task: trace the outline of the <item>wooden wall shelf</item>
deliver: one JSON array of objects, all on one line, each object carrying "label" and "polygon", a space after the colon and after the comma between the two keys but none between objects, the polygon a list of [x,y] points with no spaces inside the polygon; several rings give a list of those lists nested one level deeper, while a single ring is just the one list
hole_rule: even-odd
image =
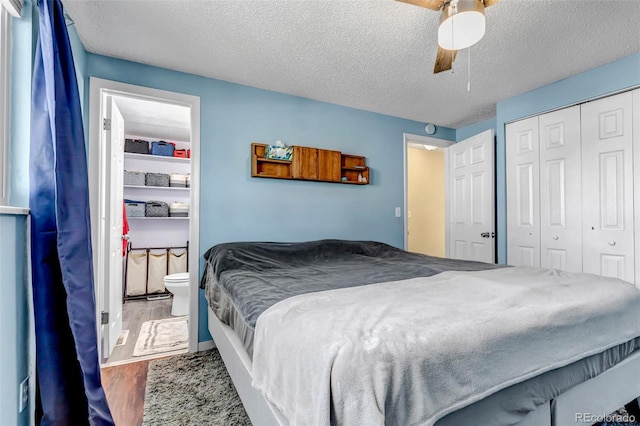
[{"label": "wooden wall shelf", "polygon": [[[255,177],[298,180],[317,181],[335,183],[354,184],[365,185],[370,183],[370,176],[369,169],[366,165],[366,158],[362,156],[343,154],[341,152],[310,147],[293,146],[293,155],[292,160],[279,160],[265,158],[267,144],[252,143],[251,148],[252,159],[251,164],[251,176]],[[360,181],[361,176],[365,181]]]}]

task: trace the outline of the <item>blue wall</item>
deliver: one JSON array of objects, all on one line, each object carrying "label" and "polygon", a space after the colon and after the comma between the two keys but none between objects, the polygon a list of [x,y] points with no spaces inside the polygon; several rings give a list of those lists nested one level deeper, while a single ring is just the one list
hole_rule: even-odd
[{"label": "blue wall", "polygon": [[[200,257],[212,244],[243,240],[297,241],[332,238],[379,240],[399,247],[403,247],[403,221],[394,215],[394,207],[403,205],[403,166],[402,151],[403,132],[423,134],[425,124],[254,88],[97,55],[89,53],[87,57],[87,75],[132,84],[200,96],[201,106],[201,192]],[[287,144],[333,149],[346,153],[364,155],[371,169],[371,185],[365,186],[250,178],[250,143],[255,142],[272,143],[280,139]],[[206,325],[206,304],[201,297],[199,341],[210,340]],[[455,139],[455,131],[440,126],[435,137],[451,140]]]},{"label": "blue wall", "polygon": [[506,200],[505,135],[504,128],[505,124],[514,121],[533,115],[537,115],[551,110],[583,102],[589,99],[622,90],[640,86],[640,53],[619,60],[506,100],[497,104],[496,131],[496,159],[497,231],[498,259],[499,263],[506,263],[506,248],[507,244],[506,225]]},{"label": "blue wall", "polygon": [[[29,308],[31,304],[29,288],[30,282],[27,273],[27,216],[22,214],[0,214],[0,290],[3,294],[0,298],[0,387],[0,425],[12,425],[25,426],[29,424],[30,414],[33,410],[33,392],[26,409],[19,414],[19,384],[31,373],[30,387],[34,384],[33,370],[35,344],[33,336],[33,325],[30,321]],[[28,206],[31,78],[34,51],[37,34],[37,13],[31,0],[25,0],[21,18],[11,18],[11,87],[9,155],[9,205],[23,207]]]},{"label": "blue wall", "polygon": [[30,284],[27,277],[27,257],[26,244],[27,234],[26,229],[27,215],[0,214],[0,271],[0,290],[3,294],[0,298],[0,356],[0,425],[12,425],[25,426],[29,424],[29,416],[33,406],[32,402],[20,414],[18,411],[19,384],[29,375],[30,346],[30,325],[28,306],[30,298],[28,288]]},{"label": "blue wall", "polygon": [[459,142],[470,137],[483,132],[487,130],[491,129],[495,130],[496,126],[496,118],[491,119],[479,122],[463,127],[456,129],[456,142]]}]

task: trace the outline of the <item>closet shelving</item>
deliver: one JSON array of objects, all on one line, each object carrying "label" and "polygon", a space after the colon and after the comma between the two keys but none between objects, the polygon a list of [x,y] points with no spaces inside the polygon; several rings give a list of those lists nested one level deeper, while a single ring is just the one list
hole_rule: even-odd
[{"label": "closet shelving", "polygon": [[128,219],[129,221],[136,220],[189,220],[189,217],[129,217]]},{"label": "closet shelving", "polygon": [[[188,239],[190,217],[128,217],[131,241],[136,246],[153,247],[176,246]],[[186,158],[124,152],[124,169],[130,171],[138,171],[148,173],[162,173],[170,175],[173,173],[190,174],[191,170],[191,158]],[[143,202],[154,201],[162,201],[170,205],[173,202],[181,202],[190,203],[190,187],[168,187],[137,185],[123,185],[124,198]],[[176,143],[176,149],[189,149],[191,144],[187,141],[178,141],[171,139],[166,139]],[[126,138],[141,139],[149,141],[163,139],[156,137],[152,139],[143,135],[127,135]]]},{"label": "closet shelving", "polygon": [[155,161],[167,163],[173,163],[171,162],[180,163],[190,163],[191,158],[171,157],[162,156],[146,154],[131,153],[125,152],[124,155],[125,160],[129,159],[151,161]]},{"label": "closet shelving", "polygon": [[139,189],[147,191],[149,190],[170,191],[188,192],[191,189],[187,187],[186,188],[180,187],[165,187],[153,186],[131,185],[124,185],[124,188],[131,189]]}]

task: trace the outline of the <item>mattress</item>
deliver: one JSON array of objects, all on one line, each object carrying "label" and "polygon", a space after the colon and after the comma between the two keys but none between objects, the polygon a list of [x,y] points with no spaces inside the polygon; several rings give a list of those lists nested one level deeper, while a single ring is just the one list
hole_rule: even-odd
[{"label": "mattress", "polygon": [[[439,258],[406,252],[382,243],[332,240],[301,243],[231,243],[214,246],[205,255],[205,270],[201,283],[212,311],[237,334],[251,357],[253,352],[253,334],[258,316],[272,305],[289,297],[310,292],[400,280],[423,276],[431,276],[447,270],[471,271],[493,269],[501,266],[481,263]],[[440,426],[516,424],[539,405],[546,403],[572,387],[598,375],[640,349],[640,337],[597,354],[509,387],[440,419],[436,424]]]},{"label": "mattress", "polygon": [[205,266],[201,285],[211,308],[218,317],[238,334],[251,358],[253,351],[253,334],[258,316],[272,305],[287,298],[306,293],[435,275],[448,270],[465,271],[485,270],[503,267],[499,265],[442,258],[407,252],[379,242],[363,241],[323,240],[299,243],[248,243],[242,242],[218,244],[205,253]]}]

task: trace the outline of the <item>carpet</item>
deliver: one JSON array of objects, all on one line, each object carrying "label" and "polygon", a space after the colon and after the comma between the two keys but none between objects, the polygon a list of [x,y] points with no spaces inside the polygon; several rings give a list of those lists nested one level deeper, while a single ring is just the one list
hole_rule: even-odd
[{"label": "carpet", "polygon": [[144,405],[143,426],[190,426],[194,425],[203,426],[251,426],[250,422],[217,349],[181,355],[153,361],[149,364]]},{"label": "carpet", "polygon": [[[217,349],[175,356],[153,361],[149,364],[144,405],[143,426],[250,426],[251,424]],[[594,426],[629,426],[639,424],[614,421],[627,416],[624,407],[611,415],[614,420],[594,424]]]},{"label": "carpet", "polygon": [[187,327],[188,316],[179,317],[147,321],[143,323],[133,351],[133,356],[142,356],[180,350],[188,348],[188,325]]}]

